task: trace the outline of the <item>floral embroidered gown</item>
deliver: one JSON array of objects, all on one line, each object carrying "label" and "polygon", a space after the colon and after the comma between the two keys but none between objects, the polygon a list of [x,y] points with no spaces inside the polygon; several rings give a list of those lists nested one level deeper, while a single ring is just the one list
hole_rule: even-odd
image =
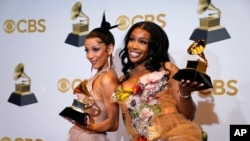
[{"label": "floral embroidered gown", "polygon": [[141,76],[136,86],[130,89],[119,87],[117,89],[113,96],[113,99],[118,102],[121,107],[124,123],[128,131],[132,138],[131,141],[150,141],[154,140],[161,141],[201,141],[201,131],[200,127],[196,124],[187,119],[181,114],[178,111],[176,107],[176,102],[172,96],[169,92],[168,87],[168,77],[165,71],[160,72],[154,72]]}]

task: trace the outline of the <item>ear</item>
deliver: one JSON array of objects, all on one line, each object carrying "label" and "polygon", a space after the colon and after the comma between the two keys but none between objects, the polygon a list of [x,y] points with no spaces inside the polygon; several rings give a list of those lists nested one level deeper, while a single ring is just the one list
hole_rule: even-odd
[{"label": "ear", "polygon": [[110,55],[112,54],[114,49],[114,45],[112,44],[108,45],[107,51],[109,56]]}]

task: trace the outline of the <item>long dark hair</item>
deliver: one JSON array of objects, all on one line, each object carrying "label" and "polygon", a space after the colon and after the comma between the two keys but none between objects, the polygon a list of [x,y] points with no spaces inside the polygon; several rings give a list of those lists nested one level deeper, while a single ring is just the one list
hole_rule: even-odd
[{"label": "long dark hair", "polygon": [[161,27],[154,23],[153,22],[143,21],[144,22],[140,22],[136,23],[130,28],[125,36],[124,41],[124,48],[120,51],[119,56],[121,60],[122,66],[122,71],[124,75],[124,79],[122,80],[126,80],[129,76],[129,70],[134,68],[134,64],[130,61],[128,52],[127,47],[131,34],[135,28],[140,28],[147,31],[150,35],[150,40],[148,46],[148,52],[149,52],[147,61],[145,65],[146,69],[150,70],[151,71],[159,71],[160,68],[162,63],[170,61],[168,52],[169,46],[169,42],[168,37],[166,33]]}]

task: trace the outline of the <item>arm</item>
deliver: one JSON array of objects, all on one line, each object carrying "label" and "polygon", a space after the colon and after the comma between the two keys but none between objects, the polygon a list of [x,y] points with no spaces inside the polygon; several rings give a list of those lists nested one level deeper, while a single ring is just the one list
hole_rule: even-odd
[{"label": "arm", "polygon": [[174,74],[175,74],[179,71],[178,67],[173,64],[169,65],[167,65],[169,70],[171,70],[169,83],[171,91],[172,94],[176,101],[177,107],[177,108],[181,114],[182,114],[187,118],[191,120],[193,120],[195,115],[196,110],[196,106],[192,98],[191,93],[193,91],[199,86],[196,82],[190,83],[190,81],[188,80],[184,80],[180,81],[180,82],[172,78]]},{"label": "arm", "polygon": [[104,120],[104,121],[96,123],[91,123],[90,125],[90,129],[99,132],[111,131],[115,131],[118,129],[119,121],[119,108],[117,103],[111,102],[111,98],[112,94],[115,90],[116,89],[118,84],[118,80],[116,76],[114,75],[113,71],[109,71],[107,74],[103,75],[100,79],[101,80],[100,85],[100,93],[102,96],[105,108],[107,115],[107,119]]}]

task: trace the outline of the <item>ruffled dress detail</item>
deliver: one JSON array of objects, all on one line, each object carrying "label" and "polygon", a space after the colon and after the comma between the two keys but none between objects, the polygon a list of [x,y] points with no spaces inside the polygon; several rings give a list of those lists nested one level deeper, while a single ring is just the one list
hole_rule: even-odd
[{"label": "ruffled dress detail", "polygon": [[134,87],[128,89],[124,89],[119,87],[113,95],[113,100],[117,101],[121,107],[124,123],[128,131],[132,138],[131,141],[151,141],[157,139],[160,141],[201,141],[201,131],[200,127],[196,123],[192,122],[179,113],[176,107],[176,102],[170,93],[168,86],[168,74],[164,71],[160,72],[154,72],[142,76]]}]

